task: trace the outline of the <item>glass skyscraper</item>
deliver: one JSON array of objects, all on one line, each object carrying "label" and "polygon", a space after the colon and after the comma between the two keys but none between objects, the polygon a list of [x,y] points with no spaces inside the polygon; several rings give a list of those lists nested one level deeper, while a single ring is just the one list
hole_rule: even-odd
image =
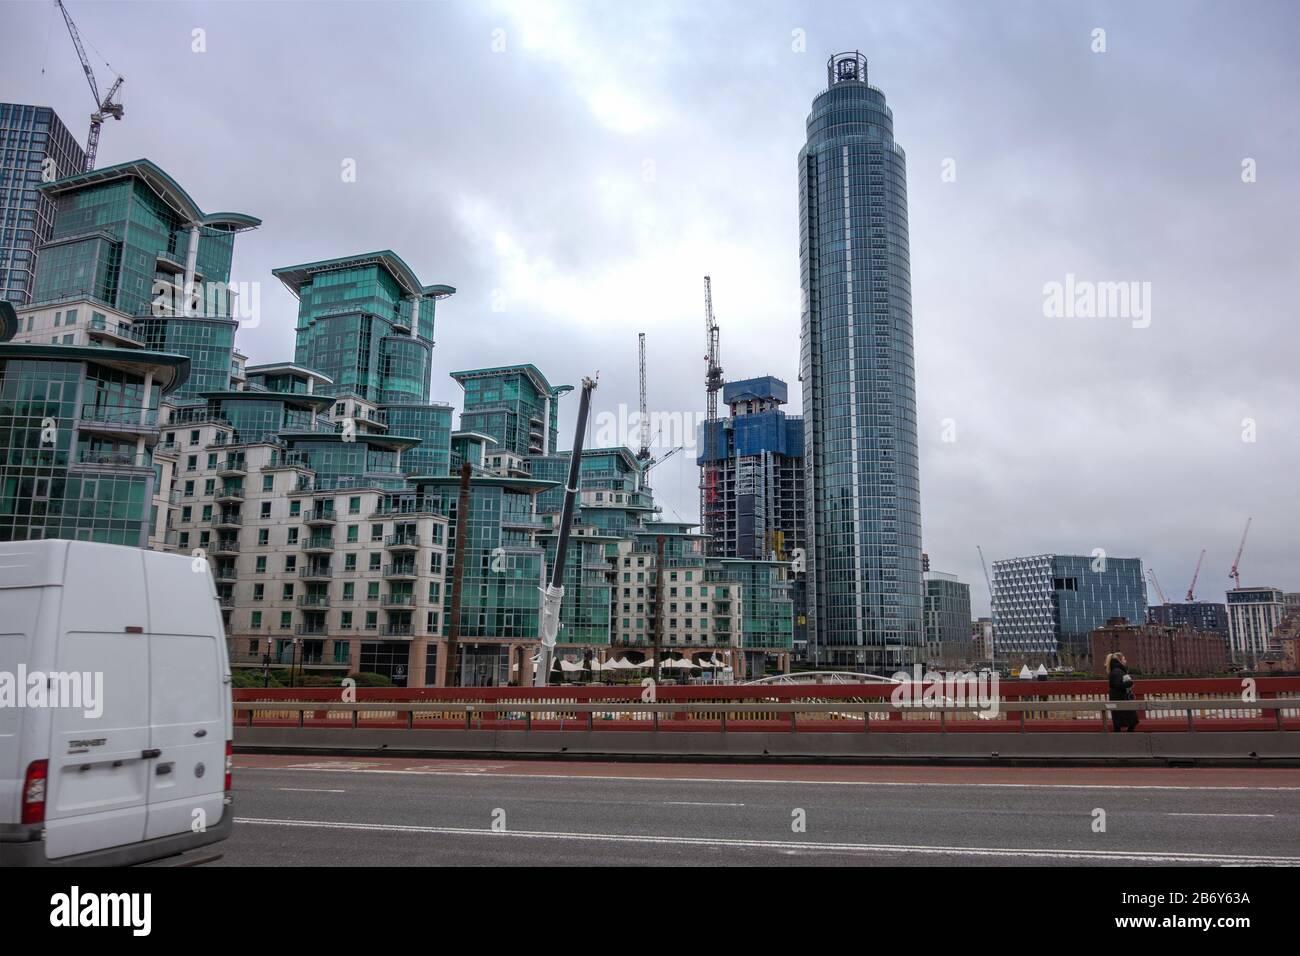
[{"label": "glass skyscraper", "polygon": [[0,298],[20,307],[30,303],[39,247],[50,239],[55,219],[55,201],[37,188],[43,183],[81,172],[85,165],[85,152],[50,107],[0,103]]},{"label": "glass skyscraper", "polygon": [[816,97],[807,121],[807,142],[799,155],[801,285],[801,372],[804,414],[808,576],[807,581],[809,659],[818,665],[887,672],[913,661],[924,640],[917,437],[907,217],[905,154],[893,139],[892,115],[881,91],[867,84],[867,59],[859,53],[841,53],[828,60],[828,87]]}]

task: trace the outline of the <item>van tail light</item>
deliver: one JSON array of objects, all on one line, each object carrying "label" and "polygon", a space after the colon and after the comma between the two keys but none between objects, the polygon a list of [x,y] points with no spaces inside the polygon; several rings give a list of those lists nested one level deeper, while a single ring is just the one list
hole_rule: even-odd
[{"label": "van tail light", "polygon": [[46,800],[48,777],[48,760],[38,760],[31,763],[27,768],[22,791],[21,824],[43,824],[45,819]]},{"label": "van tail light", "polygon": [[233,771],[233,741],[228,740],[226,743],[225,754],[225,764],[224,791],[229,792],[233,789],[232,785]]}]

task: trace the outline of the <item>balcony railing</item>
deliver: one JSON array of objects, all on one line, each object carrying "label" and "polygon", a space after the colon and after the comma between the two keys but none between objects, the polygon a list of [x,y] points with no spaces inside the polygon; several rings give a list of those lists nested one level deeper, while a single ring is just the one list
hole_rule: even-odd
[{"label": "balcony railing", "polygon": [[416,565],[413,562],[384,565],[382,574],[386,577],[416,577],[418,573]]},{"label": "balcony railing", "polygon": [[385,540],[385,547],[391,549],[414,549],[420,547],[419,536],[413,533],[401,533],[388,536]]},{"label": "balcony railing", "polygon": [[333,568],[329,565],[314,565],[310,564],[299,569],[299,576],[304,579],[317,578],[328,578],[333,576]]},{"label": "balcony railing", "polygon": [[152,467],[152,457],[149,453],[137,454],[130,452],[122,452],[86,449],[79,449],[76,455],[76,463],[108,467]]},{"label": "balcony railing", "polygon": [[414,594],[388,594],[383,596],[382,603],[384,607],[413,607],[415,603]]},{"label": "balcony railing", "polygon": [[334,550],[334,540],[332,535],[312,535],[303,540],[301,547],[304,551],[319,550]]},{"label": "balcony railing", "polygon": [[81,421],[93,425],[100,425],[137,430],[156,430],[158,426],[158,410],[137,405],[127,406],[105,406],[89,404],[83,404],[80,416]]},{"label": "balcony railing", "polygon": [[383,629],[383,633],[388,636],[413,636],[413,625],[406,623],[398,623],[396,624],[388,624]]},{"label": "balcony railing", "polygon": [[330,599],[328,595],[316,595],[302,595],[297,598],[297,606],[304,608],[308,608],[327,609],[330,605]]}]

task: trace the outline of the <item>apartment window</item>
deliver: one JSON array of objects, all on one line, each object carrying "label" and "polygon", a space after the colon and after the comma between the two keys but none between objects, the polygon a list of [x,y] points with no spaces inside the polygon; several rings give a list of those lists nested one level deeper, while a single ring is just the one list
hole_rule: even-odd
[{"label": "apartment window", "polygon": [[290,501],[290,508],[289,513],[290,517],[298,517],[301,512],[301,501],[296,499]]},{"label": "apartment window", "polygon": [[[262,611],[253,611],[251,614],[250,622],[252,629],[259,629],[262,624]],[[256,648],[257,640],[251,642],[250,652],[256,653]]]},{"label": "apartment window", "polygon": [[384,534],[384,528],[383,524],[372,524],[371,535],[370,540],[373,542],[382,541]]},{"label": "apartment window", "polygon": [[354,600],[355,594],[355,582],[346,582],[343,586],[342,598],[346,601],[350,601]]},{"label": "apartment window", "polygon": [[353,612],[349,611],[345,611],[341,613],[340,622],[340,628],[346,630],[350,630],[352,627]]},{"label": "apartment window", "polygon": [[[200,438],[200,431],[196,429],[190,431],[189,438],[189,445],[198,445]],[[196,460],[192,458],[191,460]]]},{"label": "apartment window", "polygon": [[281,612],[279,627],[282,630],[289,630],[292,626],[292,612],[288,611]]},{"label": "apartment window", "polygon": [[261,547],[265,547],[269,545],[269,529],[265,528],[262,528],[258,530],[257,546]]},{"label": "apartment window", "polygon": [[207,470],[216,470],[218,457],[216,453],[209,453],[207,460]]},{"label": "apartment window", "polygon": [[[346,664],[350,663],[350,643],[347,641],[335,641],[333,645],[334,659],[334,664]],[[347,627],[351,627],[350,618]]]},{"label": "apartment window", "polygon": [[377,630],[377,611],[367,611],[365,617],[365,630]]},{"label": "apartment window", "polygon": [[255,583],[253,589],[253,601],[264,601],[264,593],[265,585],[262,583]]},{"label": "apartment window", "polygon": [[266,555],[262,555],[255,558],[255,573],[262,574],[266,572]]},{"label": "apartment window", "polygon": [[184,489],[183,493],[185,497],[194,497],[194,492],[195,484],[193,480],[187,480],[184,484]]},{"label": "apartment window", "polygon": [[186,471],[193,471],[197,470],[197,455],[191,455],[187,457],[187,464]]},{"label": "apartment window", "polygon": [[287,532],[287,544],[296,545],[299,541],[300,529],[297,527],[290,527]]},{"label": "apartment window", "polygon": [[286,555],[284,569],[286,573],[292,573],[296,571],[296,555]]},{"label": "apartment window", "polygon": [[215,478],[209,478],[205,480],[204,487],[204,496],[212,496],[215,492]]},{"label": "apartment window", "polygon": [[285,583],[282,587],[282,599],[287,601],[292,600],[294,592],[294,587],[293,583]]},{"label": "apartment window", "polygon": [[349,514],[359,514],[361,510],[361,498],[357,496],[349,498]]},{"label": "apartment window", "polygon": [[260,503],[260,517],[263,519],[269,519],[271,516],[271,501],[265,501]]},{"label": "apartment window", "polygon": [[349,553],[344,556],[344,570],[348,572],[356,571],[357,567],[357,555],[354,553]]},{"label": "apartment window", "polygon": [[192,506],[183,506],[181,510],[181,521],[187,523],[192,521]]},{"label": "apartment window", "polygon": [[264,492],[272,492],[274,489],[274,475],[263,475],[263,482],[262,487]]},{"label": "apartment window", "polygon": [[359,525],[347,525],[346,539],[347,543],[357,543],[359,540]]},{"label": "apartment window", "polygon": [[379,596],[379,582],[367,582],[367,600],[376,600]]},{"label": "apartment window", "polygon": [[379,570],[381,567],[381,553],[369,553],[369,570]]},{"label": "apartment window", "polygon": [[179,546],[183,549],[188,548],[190,535],[189,532],[181,532],[179,535]]}]

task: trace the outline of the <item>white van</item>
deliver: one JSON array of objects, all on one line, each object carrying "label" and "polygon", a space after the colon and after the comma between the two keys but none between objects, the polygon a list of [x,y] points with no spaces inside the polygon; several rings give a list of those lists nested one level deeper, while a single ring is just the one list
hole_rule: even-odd
[{"label": "white van", "polygon": [[125,865],[171,857],[225,839],[231,831],[232,714],[229,669],[222,622],[210,571],[192,558],[121,546],[66,540],[0,542],[0,865]]}]

